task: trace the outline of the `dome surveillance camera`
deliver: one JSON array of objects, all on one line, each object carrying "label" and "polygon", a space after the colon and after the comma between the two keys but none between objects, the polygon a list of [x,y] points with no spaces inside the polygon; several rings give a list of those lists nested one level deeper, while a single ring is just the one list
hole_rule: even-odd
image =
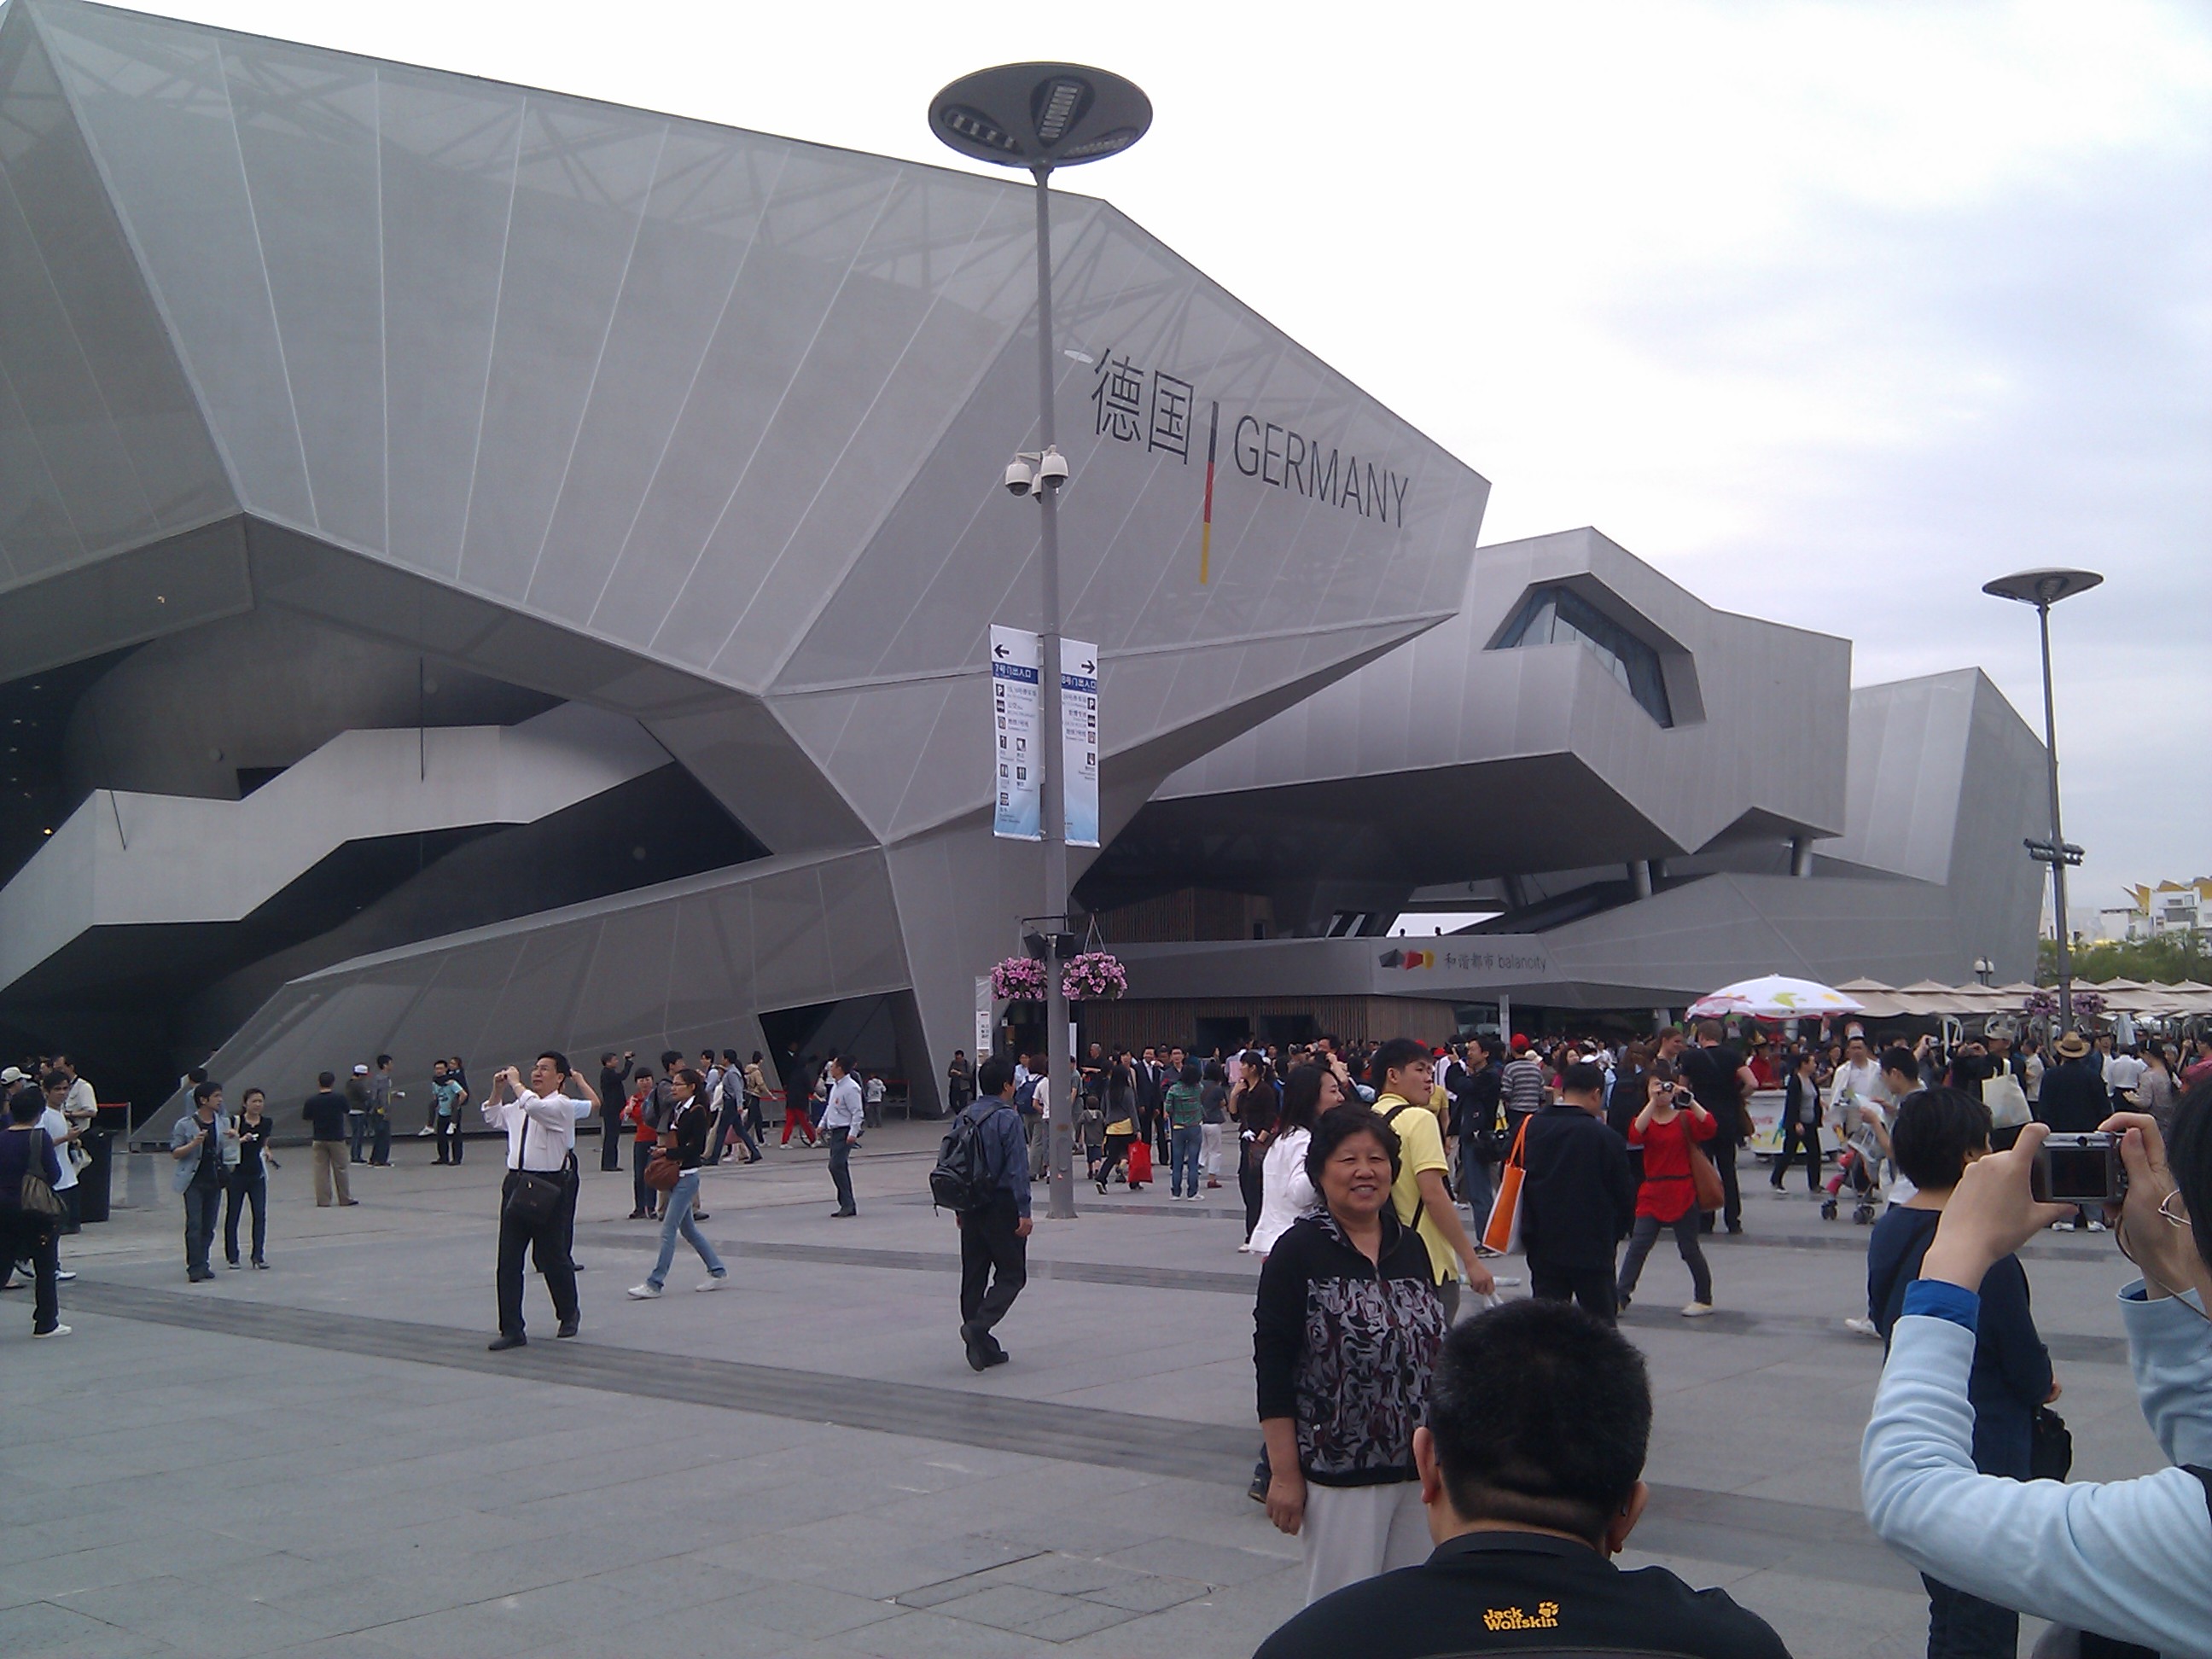
[{"label": "dome surveillance camera", "polygon": [[1034,475],[1027,459],[1018,456],[1006,468],[1004,479],[1005,486],[1010,495],[1018,497],[1030,494],[1034,485]]},{"label": "dome surveillance camera", "polygon": [[1057,489],[1067,482],[1070,475],[1067,461],[1054,446],[1047,448],[1040,459],[1036,477],[1036,489],[1041,492]]}]

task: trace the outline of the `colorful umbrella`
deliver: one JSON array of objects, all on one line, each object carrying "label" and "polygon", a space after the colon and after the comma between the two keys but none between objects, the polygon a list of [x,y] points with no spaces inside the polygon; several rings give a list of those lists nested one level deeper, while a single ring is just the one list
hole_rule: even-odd
[{"label": "colorful umbrella", "polygon": [[1745,981],[1719,988],[1692,1005],[1686,1012],[1692,1019],[1738,1015],[1774,1019],[1811,1018],[1864,1012],[1863,1004],[1840,991],[1816,982],[1776,975]]}]

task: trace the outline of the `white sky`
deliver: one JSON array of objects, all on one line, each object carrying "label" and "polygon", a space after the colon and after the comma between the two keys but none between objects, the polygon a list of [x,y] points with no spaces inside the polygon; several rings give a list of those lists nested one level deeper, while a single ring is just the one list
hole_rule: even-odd
[{"label": "white sky", "polygon": [[1988,577],[2039,563],[2084,563],[2109,579],[2054,617],[2069,836],[2091,852],[2072,889],[2076,908],[2116,902],[2119,883],[2212,873],[2212,6],[2182,3],[1313,3],[765,4],[698,0],[149,0],[149,8],[240,28],[939,163],[964,166],[926,131],[927,99],[954,75],[989,63],[1054,56],[1114,67],[1146,87],[1158,116],[1143,145],[1066,181],[1108,198],[1493,481],[1486,542],[1590,523],[1717,605],[1854,638],[1858,683],[1978,664],[2040,729],[2033,613],[1978,593]]}]

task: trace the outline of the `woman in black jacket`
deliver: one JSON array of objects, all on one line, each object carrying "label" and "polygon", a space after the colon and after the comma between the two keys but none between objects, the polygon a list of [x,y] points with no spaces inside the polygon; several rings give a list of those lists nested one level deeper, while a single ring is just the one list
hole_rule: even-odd
[{"label": "woman in black jacket", "polygon": [[1263,1266],[1255,1308],[1258,1409],[1273,1473],[1266,1502],[1270,1518],[1283,1533],[1303,1535],[1309,1603],[1352,1582],[1425,1560],[1431,1547],[1411,1441],[1426,1411],[1431,1368],[1448,1325],[1420,1236],[1400,1226],[1389,1198],[1401,1157],[1395,1132],[1364,1106],[1344,1105],[1324,1114],[1313,1133],[1306,1168],[1325,1207],[1295,1224],[1275,1244]]},{"label": "woman in black jacket", "polygon": [[661,1132],[659,1152],[677,1164],[680,1175],[663,1200],[659,1252],[654,1267],[643,1283],[629,1288],[627,1294],[636,1300],[659,1297],[672,1264],[676,1240],[679,1235],[696,1250],[709,1275],[693,1287],[700,1292],[720,1290],[726,1279],[726,1268],[696,1222],[700,1172],[715,1115],[703,1097],[704,1077],[696,1070],[683,1067],[672,1073],[669,1080],[675,1107],[672,1120]]},{"label": "woman in black jacket", "polygon": [[59,1159],[52,1139],[38,1122],[46,1107],[40,1091],[27,1086],[17,1091],[8,1102],[9,1123],[0,1133],[0,1288],[8,1285],[20,1260],[32,1263],[33,1285],[33,1337],[43,1338],[69,1334],[70,1328],[58,1322],[58,1224],[46,1218],[24,1212],[19,1200],[25,1173],[40,1173],[50,1186],[61,1180]]}]

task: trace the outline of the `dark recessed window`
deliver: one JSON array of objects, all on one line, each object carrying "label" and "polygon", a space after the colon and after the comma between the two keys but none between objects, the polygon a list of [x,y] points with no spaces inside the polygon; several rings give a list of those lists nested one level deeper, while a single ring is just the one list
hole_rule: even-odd
[{"label": "dark recessed window", "polygon": [[1495,647],[1504,649],[1577,641],[1589,647],[1636,701],[1663,728],[1674,724],[1657,650],[1602,614],[1579,594],[1564,586],[1549,586],[1532,591]]}]

